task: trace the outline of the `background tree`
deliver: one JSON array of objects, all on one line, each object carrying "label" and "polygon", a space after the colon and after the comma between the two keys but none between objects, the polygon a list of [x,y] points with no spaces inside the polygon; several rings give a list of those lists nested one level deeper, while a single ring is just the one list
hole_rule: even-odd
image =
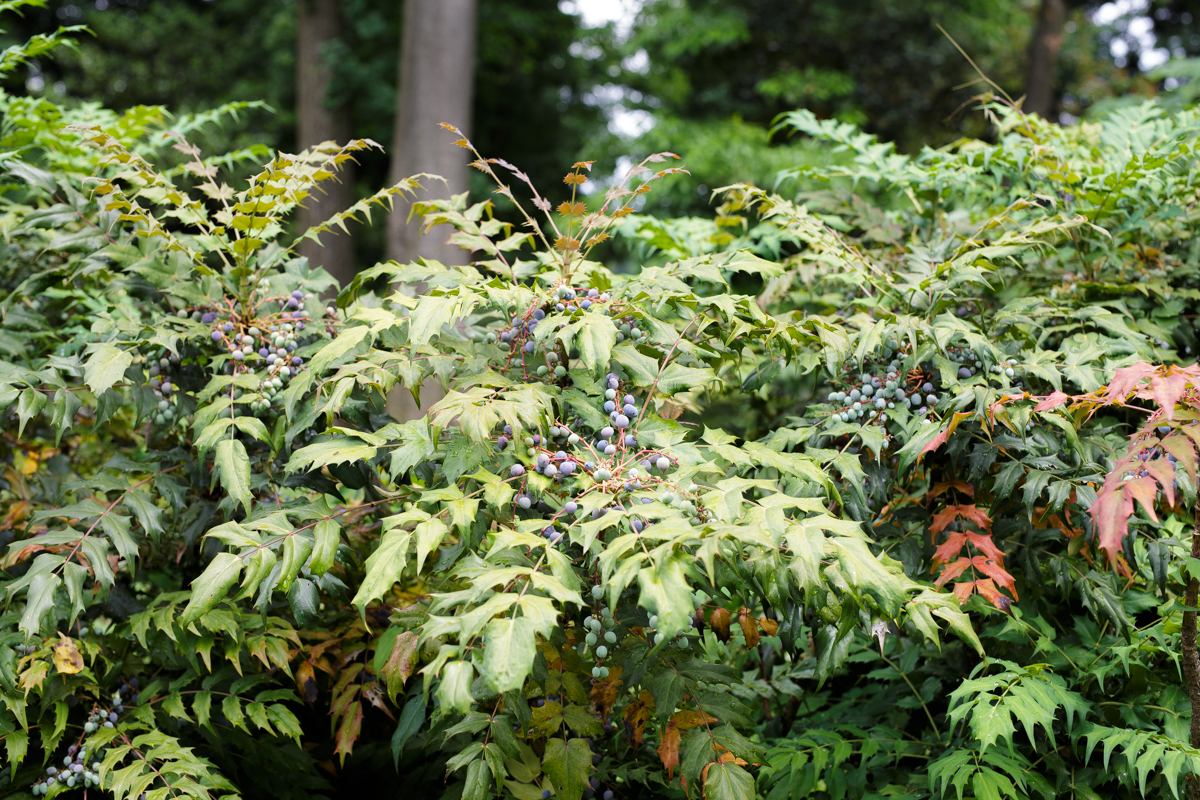
[{"label": "background tree", "polygon": [[[341,41],[343,24],[341,3],[337,0],[299,0],[297,7],[297,125],[296,129],[297,149],[307,149],[325,142],[344,143],[352,138],[352,128],[345,101],[330,92],[332,81],[331,46]],[[298,226],[307,229],[350,207],[356,199],[353,162],[348,161],[342,165],[336,180],[327,182],[298,212]],[[351,281],[357,271],[353,243],[349,236],[331,232],[322,235],[319,241],[304,241],[299,252],[309,259],[311,264],[324,268],[342,285]]]},{"label": "background tree", "polygon": [[[456,125],[468,134],[472,129],[476,20],[476,0],[406,0],[402,44],[400,51],[396,119],[392,141],[391,182],[426,171],[446,179],[445,186],[432,182],[417,196],[420,201],[467,192],[469,185],[467,153],[438,127],[438,122]],[[421,256],[436,257],[449,233],[434,232],[422,237],[419,220],[409,221],[411,206],[404,202],[388,218],[388,257],[404,264]],[[441,259],[461,260],[464,254],[455,247],[447,247]]]},{"label": "background tree", "polygon": [[1067,10],[1065,0],[1041,0],[1030,45],[1025,93],[1026,99],[1022,106],[1025,111],[1049,117],[1055,107],[1055,86],[1057,59],[1062,46],[1063,31],[1066,21]]}]

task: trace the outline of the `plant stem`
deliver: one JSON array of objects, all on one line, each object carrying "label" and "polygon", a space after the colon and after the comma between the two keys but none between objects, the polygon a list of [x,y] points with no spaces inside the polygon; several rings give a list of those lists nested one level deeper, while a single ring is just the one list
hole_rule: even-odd
[{"label": "plant stem", "polygon": [[[1200,746],[1200,656],[1197,651],[1197,614],[1195,610],[1186,610],[1183,615],[1181,636],[1182,644],[1183,670],[1186,689],[1191,703],[1190,744],[1194,747]],[[1185,605],[1190,609],[1195,609],[1200,591],[1200,576],[1193,574],[1189,568],[1189,576],[1185,594]],[[1200,508],[1198,508],[1192,538],[1191,555],[1193,559],[1200,558]],[[1189,774],[1186,779],[1191,800],[1200,800],[1200,778],[1194,774]]]}]

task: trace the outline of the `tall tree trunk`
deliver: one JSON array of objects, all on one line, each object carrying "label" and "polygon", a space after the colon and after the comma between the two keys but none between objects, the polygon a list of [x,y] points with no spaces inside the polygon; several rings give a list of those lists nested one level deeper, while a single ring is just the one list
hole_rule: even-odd
[{"label": "tall tree trunk", "polygon": [[[437,126],[442,122],[452,123],[469,135],[473,100],[476,0],[406,0],[399,70],[397,114],[393,140],[391,178],[393,183],[420,172],[436,174],[446,179],[448,187],[428,181],[422,198],[444,197],[467,191],[469,153],[453,144],[455,138]],[[404,264],[420,256],[435,257],[444,262],[465,263],[465,254],[445,244],[449,232],[435,231],[421,237],[419,221],[408,222],[408,203],[399,204],[388,220],[388,257]]]},{"label": "tall tree trunk", "polygon": [[[1197,613],[1193,611],[1185,611],[1183,615],[1181,636],[1183,671],[1191,708],[1190,733],[1190,744],[1194,747],[1200,748],[1200,654],[1197,649]],[[1190,608],[1195,608],[1200,597],[1200,579],[1195,575],[1190,575],[1185,590],[1184,604]],[[1200,506],[1196,510],[1196,526],[1193,531],[1191,551],[1192,558],[1200,558]],[[1194,774],[1189,774],[1187,778],[1190,800],[1200,800],[1200,778]]]},{"label": "tall tree trunk", "polygon": [[1042,0],[1039,10],[1030,49],[1026,93],[1023,110],[1050,119],[1055,107],[1054,81],[1058,56],[1063,42],[1063,32],[1066,19],[1065,0]]},{"label": "tall tree trunk", "polygon": [[[397,111],[392,148],[391,181],[395,183],[419,172],[441,175],[448,185],[427,181],[418,199],[445,198],[468,190],[469,152],[453,144],[455,138],[437,125],[442,122],[452,123],[469,136],[473,101],[476,0],[405,0],[399,71]],[[388,219],[388,257],[403,264],[421,257],[435,258],[447,264],[465,264],[468,254],[446,243],[452,231],[443,227],[422,235],[419,220],[409,221],[409,203],[398,203]],[[399,386],[388,395],[388,412],[399,420],[417,419],[422,412],[406,389]],[[422,406],[426,409],[443,395],[435,381],[428,381],[420,388]]]},{"label": "tall tree trunk", "polygon": [[[329,87],[332,72],[324,51],[342,35],[342,14],[339,0],[301,0],[298,4],[297,84],[298,111],[297,138],[298,149],[305,149],[331,140],[343,145],[352,135],[349,117],[342,105],[330,102]],[[321,183],[299,211],[298,220],[301,230],[317,225],[354,204],[353,166],[344,164],[336,177]],[[307,256],[312,267],[322,267],[344,286],[356,273],[353,243],[348,235],[328,232],[321,235],[320,242],[304,241],[299,248],[300,255]]]}]

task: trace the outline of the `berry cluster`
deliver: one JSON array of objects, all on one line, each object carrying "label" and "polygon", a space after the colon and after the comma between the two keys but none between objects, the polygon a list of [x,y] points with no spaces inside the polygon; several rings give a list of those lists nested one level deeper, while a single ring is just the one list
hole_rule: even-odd
[{"label": "berry cluster", "polygon": [[176,354],[163,350],[158,352],[148,370],[148,385],[153,391],[155,396],[159,398],[153,418],[156,425],[162,426],[172,423],[176,415],[174,404],[172,400],[176,387],[172,379],[172,367],[179,365],[180,357]]},{"label": "berry cluster", "polygon": [[[608,659],[610,646],[616,647],[618,636],[614,629],[617,624],[611,609],[601,603],[595,615],[590,615],[584,619],[584,627],[588,630],[584,643],[580,648],[581,655],[592,649],[597,663],[592,669],[592,677],[598,679],[606,679],[610,672],[609,668],[599,663]],[[598,601],[604,596],[604,587],[595,584],[591,591],[592,598]]]},{"label": "berry cluster", "polygon": [[[894,340],[888,340],[878,361],[864,363],[861,373],[849,364],[845,369],[847,376],[840,382],[843,388],[829,392],[825,401],[833,407],[828,416],[831,424],[855,422],[882,423],[887,421],[889,411],[900,409],[925,417],[939,400],[936,372],[931,364],[921,364],[918,368],[906,370],[901,363],[904,356]],[[951,346],[946,349],[947,358],[960,365],[956,373],[959,380],[967,380],[977,375],[983,368],[983,361],[971,348]],[[1014,380],[1015,385],[1021,385],[1020,372],[1017,359],[1012,358],[991,367],[991,373]]]},{"label": "berry cluster", "polygon": [[[231,395],[234,402],[244,405],[250,413],[261,416],[282,402],[280,394],[290,380],[304,368],[305,359],[296,352],[316,336],[318,332],[309,328],[314,319],[304,304],[315,296],[296,288],[285,296],[271,296],[269,282],[264,278],[250,294],[251,302],[247,305],[233,301],[203,310],[180,309],[176,315],[211,327],[207,340],[215,348],[217,357],[225,357],[224,370],[228,375],[252,370],[259,378],[257,390],[247,392],[240,388],[233,389]],[[180,355],[163,351],[152,357],[148,372],[148,385],[160,400],[153,419],[157,425],[170,424],[177,416],[175,400],[179,388],[175,381],[175,373],[179,371]],[[336,318],[336,309],[328,308],[324,312],[330,320]],[[221,413],[227,418],[234,413],[231,407]],[[196,359],[213,354],[195,351]]]},{"label": "berry cluster", "polygon": [[[85,746],[71,745],[61,760],[62,767],[50,766],[46,768],[46,778],[33,784],[31,788],[32,794],[36,796],[47,795],[58,783],[70,789],[78,786],[85,788],[99,787],[100,781],[98,773],[100,762],[94,759],[89,765],[87,759],[88,751]],[[112,722],[105,721],[107,727],[112,727]]]}]

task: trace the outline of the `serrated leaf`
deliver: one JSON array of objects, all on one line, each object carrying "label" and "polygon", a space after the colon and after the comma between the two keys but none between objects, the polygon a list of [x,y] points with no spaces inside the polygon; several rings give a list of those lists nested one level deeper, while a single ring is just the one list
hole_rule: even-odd
[{"label": "serrated leaf", "polygon": [[133,357],[131,352],[107,343],[99,343],[89,346],[90,356],[84,366],[84,381],[97,397],[105,392],[124,376],[125,371],[132,363]]},{"label": "serrated leaf", "polygon": [[245,447],[238,439],[224,439],[217,443],[214,464],[221,484],[228,495],[239,502],[249,515],[252,505],[252,498],[250,488],[250,463]]}]

